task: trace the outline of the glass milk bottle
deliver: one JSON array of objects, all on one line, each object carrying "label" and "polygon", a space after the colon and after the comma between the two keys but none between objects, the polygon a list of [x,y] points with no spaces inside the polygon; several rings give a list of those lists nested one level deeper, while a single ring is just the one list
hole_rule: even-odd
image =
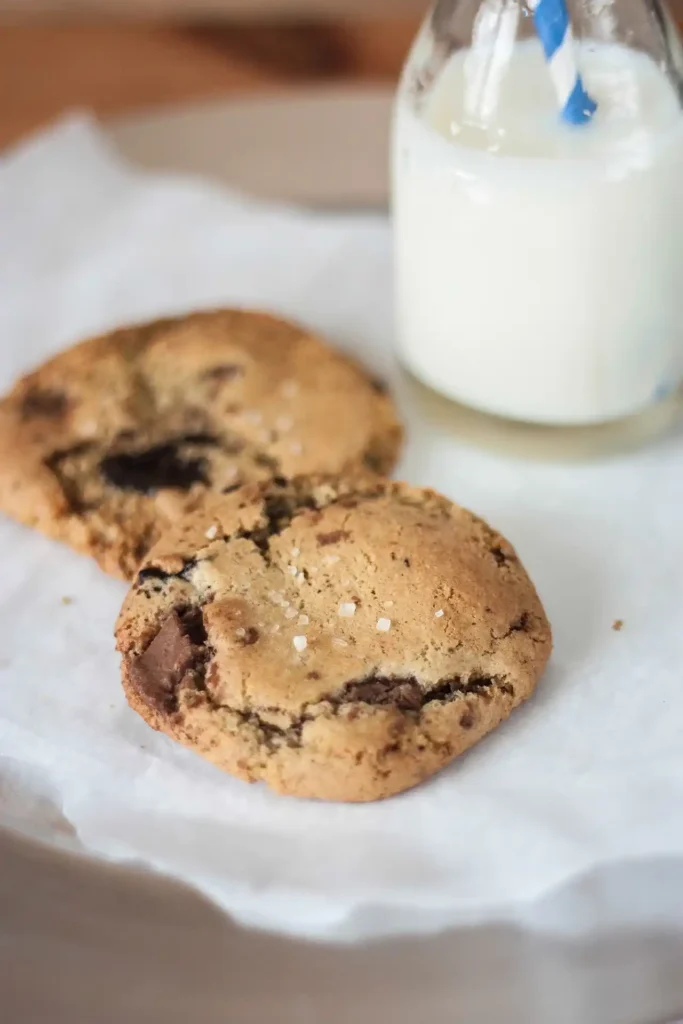
[{"label": "glass milk bottle", "polygon": [[534,0],[439,0],[416,40],[399,88],[394,119],[393,180],[398,353],[402,364],[423,384],[457,402],[495,416],[537,425],[582,426],[621,421],[671,400],[683,377],[683,79],[680,43],[668,13],[652,0]]}]

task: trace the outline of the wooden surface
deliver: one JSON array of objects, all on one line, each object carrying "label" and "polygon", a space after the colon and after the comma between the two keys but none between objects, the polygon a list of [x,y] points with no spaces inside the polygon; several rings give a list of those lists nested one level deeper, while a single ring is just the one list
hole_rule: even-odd
[{"label": "wooden surface", "polygon": [[415,19],[260,23],[245,22],[187,26],[146,22],[52,23],[27,21],[0,26],[0,147],[9,144],[70,108],[87,108],[104,118],[158,106],[198,99],[280,91],[292,84],[345,81],[391,81],[396,78],[418,25]]},{"label": "wooden surface", "polygon": [[211,17],[215,19],[236,18],[252,19],[256,16],[299,18],[303,16],[322,18],[346,17],[409,16],[419,16],[426,10],[427,0],[0,0],[0,16],[6,13],[16,16],[20,10],[22,17],[50,15],[56,13],[60,16],[76,13],[82,15],[86,13],[100,17],[105,14],[121,17],[162,17],[166,20],[173,18],[186,20],[199,17]]}]

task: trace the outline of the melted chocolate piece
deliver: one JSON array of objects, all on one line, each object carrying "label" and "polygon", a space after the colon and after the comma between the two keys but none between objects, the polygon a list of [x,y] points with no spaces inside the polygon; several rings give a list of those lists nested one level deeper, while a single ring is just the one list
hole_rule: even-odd
[{"label": "melted chocolate piece", "polygon": [[203,457],[184,454],[182,450],[185,445],[206,446],[216,446],[216,438],[208,434],[191,434],[138,452],[124,452],[104,457],[100,463],[100,471],[108,483],[120,489],[146,494],[150,494],[162,489],[188,490],[197,483],[208,485],[209,481],[207,460]]},{"label": "melted chocolate piece", "polygon": [[143,653],[130,661],[130,679],[137,694],[148,706],[161,713],[168,714],[177,710],[177,690],[184,681],[201,690],[205,674],[207,654],[206,643],[207,637],[200,608],[176,609],[168,615],[157,634]]},{"label": "melted chocolate piece", "polygon": [[415,677],[381,676],[371,676],[366,679],[348,682],[339,695],[334,699],[334,703],[339,704],[359,702],[376,706],[393,706],[404,711],[418,711],[426,705],[434,701],[448,701],[464,693],[482,693],[495,684],[494,680],[487,677],[472,678],[466,682],[456,676],[444,680],[428,690],[422,688]]},{"label": "melted chocolate piece", "polygon": [[193,558],[185,562],[182,569],[176,573],[172,573],[162,569],[157,566],[147,566],[139,571],[136,578],[136,585],[141,586],[147,581],[152,580],[165,582],[171,579],[180,579],[188,581],[191,573],[197,564],[197,560]]},{"label": "melted chocolate piece", "polygon": [[363,681],[349,683],[344,689],[341,699],[342,703],[351,702],[359,702],[374,705],[391,705],[403,710],[419,710],[422,704],[424,695],[423,691],[414,677],[389,677],[375,676]]}]

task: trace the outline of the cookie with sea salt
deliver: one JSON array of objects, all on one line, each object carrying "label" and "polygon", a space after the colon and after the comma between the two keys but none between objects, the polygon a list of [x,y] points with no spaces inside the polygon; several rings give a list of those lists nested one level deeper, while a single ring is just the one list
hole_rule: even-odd
[{"label": "cookie with sea salt", "polygon": [[95,558],[108,573],[128,578],[163,528],[198,503],[206,491],[225,492],[246,481],[317,472],[341,472],[362,467],[381,474],[393,468],[402,435],[391,401],[382,388],[350,360],[301,327],[261,313],[224,310],[168,319],[124,329],[84,342],[60,354],[17,383],[0,404],[0,510]]},{"label": "cookie with sea salt", "polygon": [[214,498],[164,535],[144,560],[124,604],[116,629],[124,688],[130,705],[151,725],[245,781],[263,781],[280,793],[339,801],[369,801],[393,795],[423,781],[482,738],[533,692],[551,651],[551,632],[537,593],[509,543],[471,513],[432,492],[367,476],[356,480],[275,480]]}]

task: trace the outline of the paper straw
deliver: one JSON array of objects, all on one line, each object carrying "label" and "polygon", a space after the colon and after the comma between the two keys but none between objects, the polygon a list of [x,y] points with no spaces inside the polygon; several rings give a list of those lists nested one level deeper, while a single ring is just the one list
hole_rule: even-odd
[{"label": "paper straw", "polygon": [[559,103],[562,118],[569,123],[577,125],[584,124],[590,120],[597,107],[596,103],[585,90],[576,64],[572,32],[565,0],[529,0],[529,6],[533,14],[536,30],[541,42]]}]

